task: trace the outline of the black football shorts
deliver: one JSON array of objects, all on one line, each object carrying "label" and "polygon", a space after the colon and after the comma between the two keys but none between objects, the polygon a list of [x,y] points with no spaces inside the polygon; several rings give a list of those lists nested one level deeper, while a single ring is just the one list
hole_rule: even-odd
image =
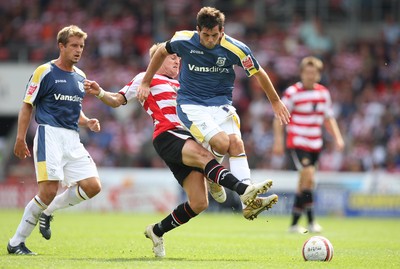
[{"label": "black football shorts", "polygon": [[153,141],[153,145],[156,151],[168,166],[179,183],[182,186],[185,178],[194,170],[198,171],[202,173],[204,172],[201,169],[185,165],[182,161],[182,149],[187,139],[194,139],[190,132],[183,130],[176,129],[160,133]]},{"label": "black football shorts", "polygon": [[319,152],[311,152],[300,149],[290,149],[290,154],[295,165],[297,170],[300,170],[305,167],[310,166],[317,166],[318,162],[319,154]]}]

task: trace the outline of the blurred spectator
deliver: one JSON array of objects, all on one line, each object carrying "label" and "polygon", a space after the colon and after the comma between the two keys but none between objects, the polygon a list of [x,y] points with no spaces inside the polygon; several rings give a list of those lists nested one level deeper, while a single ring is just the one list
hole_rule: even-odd
[{"label": "blurred spectator", "polygon": [[385,43],[389,46],[393,46],[397,44],[400,39],[400,27],[398,22],[396,22],[391,14],[386,14],[382,29],[382,33]]},{"label": "blurred spectator", "polygon": [[301,26],[299,34],[300,34],[300,37],[308,47],[312,53],[316,56],[323,57],[328,53],[332,52],[333,48],[333,42],[329,36],[325,32],[322,21],[319,17],[314,17],[310,22],[306,22]]}]

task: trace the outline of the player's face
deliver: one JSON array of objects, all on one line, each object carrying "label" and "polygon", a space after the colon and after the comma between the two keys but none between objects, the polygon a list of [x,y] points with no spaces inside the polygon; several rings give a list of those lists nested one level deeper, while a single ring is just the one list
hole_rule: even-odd
[{"label": "player's face", "polygon": [[221,38],[223,34],[224,29],[223,27],[220,31],[218,25],[211,29],[203,27],[200,31],[200,29],[198,26],[197,29],[200,39],[200,43],[205,47],[209,49],[213,49],[217,44],[219,44]]},{"label": "player's face", "polygon": [[165,75],[170,76],[168,77],[174,78],[178,75],[179,71],[180,63],[180,57],[179,57],[175,54],[170,54],[172,55],[168,55],[164,61],[163,66],[164,71]]},{"label": "player's face", "polygon": [[318,69],[316,67],[312,66],[305,66],[302,71],[301,74],[301,80],[306,89],[310,89],[314,87],[314,84],[320,81],[320,73]]},{"label": "player's face", "polygon": [[67,61],[72,62],[70,63],[74,64],[78,63],[81,57],[83,51],[84,45],[84,41],[85,41],[83,37],[82,38],[75,36],[73,36],[69,38],[68,42],[65,46],[61,43],[60,48],[61,57],[62,57]]}]

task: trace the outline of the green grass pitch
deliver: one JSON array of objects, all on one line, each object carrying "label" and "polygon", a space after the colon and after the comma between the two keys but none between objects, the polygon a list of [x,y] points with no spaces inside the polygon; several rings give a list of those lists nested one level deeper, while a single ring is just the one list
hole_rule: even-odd
[{"label": "green grass pitch", "polygon": [[0,268],[138,268],[142,269],[151,268],[206,268],[233,268],[237,269],[262,268],[400,268],[400,220],[395,218],[362,218],[318,217],[319,222],[325,229],[322,235],[330,239],[334,247],[334,255],[331,262],[304,262],[301,253],[303,242],[312,235],[287,234],[289,216],[273,216],[263,213],[254,221],[247,221],[240,214],[228,213],[204,213],[183,226],[164,235],[167,255],[163,260],[154,258],[151,248],[151,241],[144,237],[143,232],[146,225],[160,220],[165,215],[158,215],[127,213],[77,213],[69,211],[60,211],[56,213],[52,226],[53,237],[48,241],[42,238],[36,227],[30,238],[26,242],[28,247],[39,254],[38,256],[22,256],[8,255],[6,248],[8,239],[13,235],[22,215],[22,210],[0,210]]}]

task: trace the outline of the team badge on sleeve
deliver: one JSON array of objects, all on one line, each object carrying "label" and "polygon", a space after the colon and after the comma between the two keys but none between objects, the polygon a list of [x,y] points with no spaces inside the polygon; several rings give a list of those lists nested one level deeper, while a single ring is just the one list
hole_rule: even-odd
[{"label": "team badge on sleeve", "polygon": [[244,69],[249,70],[253,68],[255,68],[254,63],[250,55],[247,55],[246,57],[241,60],[242,65]]},{"label": "team badge on sleeve", "polygon": [[35,83],[30,83],[30,84],[27,90],[27,95],[33,95],[36,90],[38,87],[39,86]]}]

